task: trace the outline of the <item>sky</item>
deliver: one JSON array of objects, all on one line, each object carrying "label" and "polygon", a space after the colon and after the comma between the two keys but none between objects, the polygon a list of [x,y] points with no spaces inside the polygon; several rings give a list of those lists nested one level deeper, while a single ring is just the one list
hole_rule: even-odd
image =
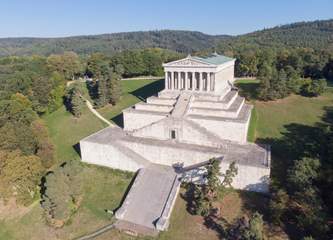
[{"label": "sky", "polygon": [[199,31],[210,34],[222,34],[237,35],[279,25],[302,21],[308,21],[333,18],[333,0],[116,0],[0,0],[0,38],[9,37],[58,37],[134,31],[170,29]]}]

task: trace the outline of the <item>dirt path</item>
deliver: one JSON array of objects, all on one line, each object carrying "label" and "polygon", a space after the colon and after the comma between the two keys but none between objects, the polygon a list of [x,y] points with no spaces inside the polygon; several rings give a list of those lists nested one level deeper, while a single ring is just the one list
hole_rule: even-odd
[{"label": "dirt path", "polygon": [[[112,127],[116,126],[115,125],[105,118],[99,113],[97,112],[99,111],[95,110],[91,102],[83,96],[81,94],[81,97],[85,100],[86,104],[86,105],[91,112],[98,118],[107,124]],[[82,79],[78,80],[68,81],[66,85],[68,87],[75,82],[86,82],[86,80]]]},{"label": "dirt path", "polygon": [[98,118],[110,126],[115,126],[115,125],[102,116],[99,112],[98,114],[98,111],[93,108],[93,106],[90,101],[89,101],[82,96],[82,97],[86,102],[86,104],[89,110]]}]

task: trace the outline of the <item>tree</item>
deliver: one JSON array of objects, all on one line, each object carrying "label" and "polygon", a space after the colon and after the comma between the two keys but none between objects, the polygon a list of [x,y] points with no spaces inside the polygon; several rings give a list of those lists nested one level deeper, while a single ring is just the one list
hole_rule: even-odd
[{"label": "tree", "polygon": [[8,151],[0,150],[0,196],[5,199],[7,199],[11,197],[15,197],[18,202],[26,205],[31,204],[37,192],[38,192],[37,186],[44,171],[41,160],[39,157],[33,155],[25,156],[18,150],[12,152]]},{"label": "tree", "polygon": [[228,229],[228,239],[239,240],[263,240],[265,239],[264,230],[264,223],[262,217],[262,215],[257,212],[255,212],[250,219],[246,216],[246,215],[242,217],[232,226]]},{"label": "tree", "polygon": [[209,164],[206,167],[207,172],[206,175],[207,182],[204,188],[205,192],[204,194],[210,198],[214,199],[216,196],[218,191],[221,184],[220,178],[222,175],[220,172],[220,165],[221,161],[215,158],[213,158],[209,160]]},{"label": "tree", "polygon": [[289,185],[289,188],[294,191],[299,191],[301,192],[306,190],[311,185],[313,181],[315,181],[318,176],[319,172],[318,171],[320,166],[320,162],[319,159],[311,158],[304,158],[300,160],[296,160],[293,167],[288,171],[288,175],[287,177]]},{"label": "tree", "polygon": [[55,160],[54,151],[54,147],[49,137],[47,129],[43,121],[41,120],[35,120],[32,124],[32,131],[36,139],[36,153],[35,153],[41,160],[42,164],[45,169],[49,168],[53,165]]},{"label": "tree", "polygon": [[64,97],[66,98],[65,103],[68,110],[76,117],[80,117],[82,113],[84,106],[84,100],[82,96],[82,92],[79,85],[77,84],[72,84],[67,90],[66,96]]},{"label": "tree", "polygon": [[271,198],[269,205],[270,213],[271,218],[274,223],[279,224],[282,222],[282,218],[283,216],[286,212],[288,207],[289,197],[287,193],[287,192],[282,189],[280,189],[278,190],[273,192]]},{"label": "tree", "polygon": [[220,175],[223,177],[222,186],[225,187],[232,187],[232,183],[234,178],[238,173],[238,169],[235,162],[231,162],[233,163],[230,163],[229,167],[224,174]]},{"label": "tree", "polygon": [[333,81],[333,58],[331,58],[326,64],[323,69],[323,74],[327,80],[332,81]]},{"label": "tree", "polygon": [[258,95],[260,99],[265,100],[269,100],[269,96],[271,87],[270,81],[272,77],[272,66],[269,65],[265,63],[259,68],[258,76],[258,80],[259,78],[260,82],[258,90]]},{"label": "tree", "polygon": [[42,204],[47,222],[54,227],[62,227],[70,218],[75,212],[80,205],[82,190],[81,178],[79,173],[82,171],[81,166],[76,162],[71,161],[62,165],[52,172],[46,175],[44,183],[42,187],[42,195],[41,193],[42,200],[41,204]]},{"label": "tree", "polygon": [[47,59],[47,64],[51,72],[57,72],[61,74],[66,80],[74,80],[75,76],[83,71],[83,66],[79,57],[75,52],[65,52],[61,55],[51,54]]},{"label": "tree", "polygon": [[[121,81],[121,76],[119,72],[118,73],[115,71],[111,71],[109,72],[110,90],[110,103],[114,105],[118,102],[121,96],[121,84],[120,79]],[[121,71],[120,67],[118,67],[118,71]]]},{"label": "tree", "polygon": [[304,84],[302,87],[302,94],[306,96],[308,96],[315,97],[320,95],[324,92],[327,85],[327,83],[325,79],[317,79],[319,80],[313,79],[306,79]]},{"label": "tree", "polygon": [[247,230],[245,232],[244,236],[244,240],[263,240],[264,238],[264,223],[262,217],[262,215],[257,212],[255,212],[249,221],[249,225]]}]

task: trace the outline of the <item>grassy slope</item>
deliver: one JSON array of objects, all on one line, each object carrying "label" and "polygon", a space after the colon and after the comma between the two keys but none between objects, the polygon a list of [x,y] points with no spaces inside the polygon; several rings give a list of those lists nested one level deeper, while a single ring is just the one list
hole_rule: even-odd
[{"label": "grassy slope", "polygon": [[101,114],[106,118],[111,120],[117,124],[122,125],[122,120],[121,113],[123,109],[127,108],[143,100],[152,95],[158,91],[162,89],[163,85],[164,85],[163,80],[127,80],[121,82],[122,86],[122,96],[119,102],[114,106],[108,105],[98,110],[100,114]]},{"label": "grassy slope", "polygon": [[[132,178],[132,174],[122,172],[100,167],[86,165],[82,173],[84,192],[84,197],[81,206],[70,224],[59,230],[55,230],[46,226],[42,216],[42,210],[39,204],[35,204],[29,212],[23,216],[5,221],[0,223],[0,239],[70,239],[92,231],[110,222],[108,216],[105,212],[106,209],[115,209],[119,204]],[[81,139],[107,126],[86,109],[80,118],[76,119],[62,107],[53,113],[43,118],[49,129],[50,136],[56,148],[57,163],[61,163],[70,160],[79,160],[79,156],[74,147]],[[109,116],[118,115],[122,109],[127,107],[139,101],[138,96],[150,89],[150,91],[156,87],[155,81],[146,80],[138,81],[130,81],[122,82],[124,95],[120,104],[112,107],[105,107],[111,112]],[[137,96],[129,94],[133,91]],[[154,84],[149,87],[143,87],[147,85]],[[135,90],[142,89],[139,91]]]},{"label": "grassy slope", "polygon": [[312,126],[320,121],[325,112],[325,107],[333,105],[333,88],[328,88],[327,90],[322,96],[314,98],[304,97],[297,95],[293,95],[281,100],[264,102],[256,100],[256,89],[259,83],[258,80],[238,80],[236,84],[240,89],[240,95],[244,96],[255,106],[255,115],[251,120],[248,135],[249,139],[253,141],[256,139],[271,138],[277,138],[281,137],[283,132],[285,132],[285,126],[292,123],[302,124]]}]

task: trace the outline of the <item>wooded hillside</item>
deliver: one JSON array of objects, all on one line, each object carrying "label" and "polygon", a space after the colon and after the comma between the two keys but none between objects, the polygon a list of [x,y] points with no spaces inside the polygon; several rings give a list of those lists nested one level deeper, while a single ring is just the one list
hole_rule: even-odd
[{"label": "wooded hillside", "polygon": [[60,38],[6,38],[0,39],[0,56],[17,55],[29,55],[33,54],[44,55],[48,55],[54,53],[61,53],[65,51],[73,51],[81,55],[89,54],[97,52],[102,52],[108,55],[112,55],[117,52],[127,49],[158,48],[163,48],[185,53],[189,53],[215,48],[219,50],[226,50],[243,45],[255,45],[263,47],[309,47],[314,49],[333,48],[333,20],[320,20],[322,21],[302,22],[279,26],[250,33],[238,36],[218,35],[210,35],[199,32],[191,31],[179,31],[171,30],[131,32],[97,35]]}]

